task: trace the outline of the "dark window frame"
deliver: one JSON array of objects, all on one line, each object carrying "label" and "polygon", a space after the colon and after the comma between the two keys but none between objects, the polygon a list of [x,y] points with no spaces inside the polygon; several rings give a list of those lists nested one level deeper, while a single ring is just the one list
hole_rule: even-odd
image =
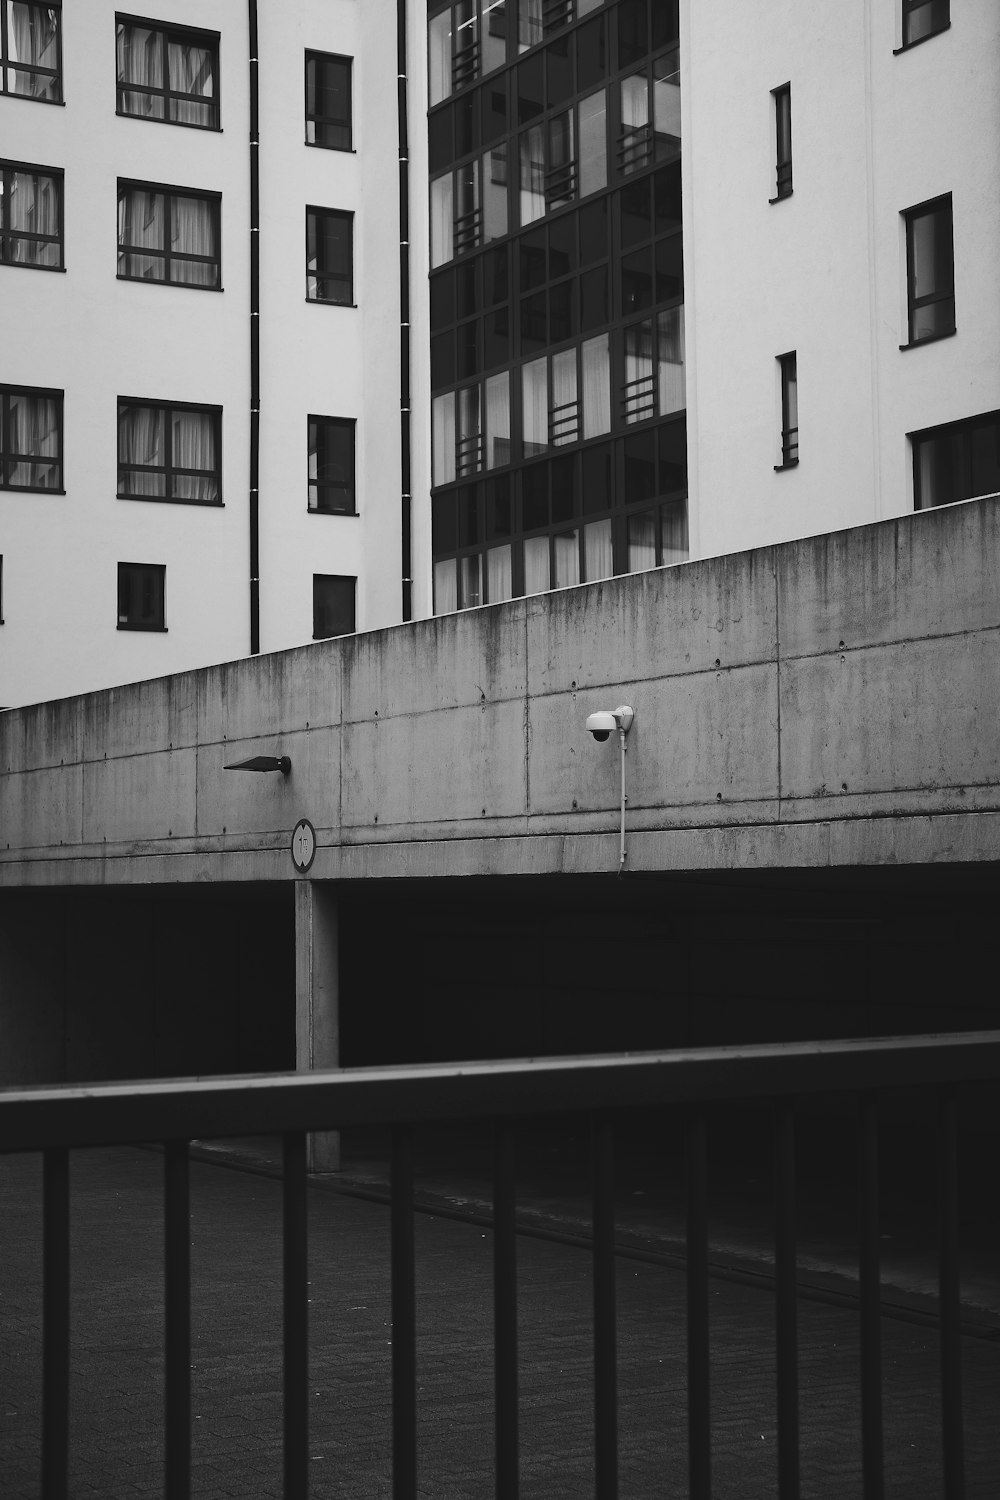
[{"label": "dark window frame", "polygon": [[[207,131],[221,132],[220,63],[220,32],[196,27],[172,25],[131,14],[115,13],[116,68],[116,114],[120,117]],[[127,84],[117,74],[117,47],[120,28],[137,25],[159,37],[162,50],[162,87]],[[170,89],[168,49],[171,42],[183,42],[190,40],[212,52],[214,92],[210,97]],[[164,116],[150,115],[123,108],[122,97],[126,93],[163,98]],[[213,119],[208,123],[170,118],[170,105],[177,102],[212,106]]]},{"label": "dark window frame", "polygon": [[775,195],[768,201],[773,204],[790,197],[793,193],[791,107],[790,81],[771,91],[774,104],[775,148]]},{"label": "dark window frame", "polygon": [[[305,144],[316,148],[353,152],[353,57],[343,54],[323,52],[312,49],[305,49],[304,86],[306,136]],[[324,116],[309,108],[310,88],[309,70],[311,62],[318,65],[332,63],[346,65],[346,81],[347,117]],[[318,137],[321,127],[334,131],[344,131],[347,138],[343,141],[309,139],[309,124],[315,127],[314,132]]]},{"label": "dark window frame", "polygon": [[[355,307],[354,294],[354,223],[355,215],[353,211],[328,208],[315,205],[306,205],[306,301],[311,303],[345,307]],[[345,221],[349,224],[348,257],[348,267],[346,271],[320,268],[317,257],[316,270],[310,271],[309,260],[310,215]],[[343,283],[346,287],[346,297],[335,297],[310,295],[310,280],[318,287],[320,282]]]},{"label": "dark window frame", "polygon": [[[120,500],[223,508],[221,406],[182,402],[169,402],[136,397],[118,396],[117,401],[117,420],[120,425],[123,412],[140,408],[164,413],[165,464],[161,465],[124,464],[119,454],[117,462],[117,496]],[[173,463],[172,434],[169,417],[173,411],[188,411],[210,415],[214,421],[215,464],[213,470],[200,470]],[[169,493],[174,479],[179,476],[202,479],[210,475],[216,482],[216,497],[212,499],[190,498]],[[163,475],[165,493],[160,495],[122,490],[122,471],[133,472],[139,471]]]},{"label": "dark window frame", "polygon": [[[347,516],[358,516],[357,502],[356,419],[335,417],[316,414],[307,414],[307,455],[310,460],[318,449],[320,423],[324,428],[350,432],[350,450],[349,479],[344,483],[308,478],[308,492],[307,509],[310,514],[329,514]],[[330,493],[345,492],[346,504],[342,506],[320,502],[324,491]],[[317,445],[314,449],[314,432]]]},{"label": "dark window frame", "polygon": [[[13,493],[65,494],[64,449],[64,390],[9,384],[0,384],[0,489]],[[56,419],[58,455],[55,460],[40,455],[13,451],[8,446],[9,422],[9,400],[10,396],[29,397],[54,401],[56,405]],[[52,463],[58,466],[58,483],[54,485],[13,484],[8,481],[8,468],[18,463]]]},{"label": "dark window frame", "polygon": [[[150,633],[166,633],[165,590],[165,579],[166,565],[161,564],[118,561],[117,567],[117,594],[118,608],[117,630],[124,631]],[[123,595],[123,584],[128,583],[130,589],[138,580],[145,589],[147,581],[153,582],[152,602],[155,607],[155,619],[130,618],[132,598]]]},{"label": "dark window frame", "polygon": [[776,471],[792,468],[799,464],[799,437],[797,375],[797,351],[793,350],[776,357],[779,368],[781,414],[780,419],[781,463],[775,466]]},{"label": "dark window frame", "polygon": [[[894,49],[894,55],[898,55],[950,29],[950,0],[902,0],[901,11],[901,45]],[[932,25],[931,29],[915,37],[908,34],[914,16],[920,11],[926,9],[928,5],[944,12],[944,20]]]},{"label": "dark window frame", "polygon": [[[64,104],[62,91],[63,75],[62,34],[62,0],[47,0],[47,4],[35,0],[26,0],[35,10],[42,11],[49,10],[57,13],[57,40],[58,62],[55,70],[42,68],[36,65],[12,64],[9,60],[8,20],[6,3],[0,5],[0,94],[33,102],[60,105]],[[9,88],[7,78],[8,70],[16,71],[54,79],[56,97],[48,98],[30,94],[23,94]]]},{"label": "dark window frame", "polygon": [[[355,634],[357,630],[357,575],[336,575],[315,573],[313,577],[313,640],[336,639]],[[350,584],[350,607],[351,629],[333,632],[320,630],[319,610],[327,607],[318,597],[318,586],[322,583],[337,583]]]},{"label": "dark window frame", "polygon": [[[910,444],[913,469],[913,499],[915,512],[978,499],[990,498],[1000,493],[1000,475],[997,490],[980,490],[973,482],[973,436],[977,429],[994,428],[996,451],[1000,456],[1000,409],[929,428],[921,429],[907,435]],[[943,441],[950,441],[956,445],[952,456],[958,455],[961,472],[956,488],[966,489],[969,493],[957,494],[945,500],[929,500],[923,504],[922,486],[920,474],[920,448],[923,443]]]},{"label": "dark window frame", "polygon": [[[222,292],[221,193],[217,191],[185,187],[120,177],[117,183],[117,201],[119,208],[124,194],[135,192],[164,195],[164,224],[169,227],[172,201],[177,198],[196,199],[208,204],[212,212],[216,252],[215,256],[205,256],[190,252],[174,252],[168,245],[169,231],[164,236],[164,248],[125,244],[118,240],[117,279],[143,284],[217,293]],[[164,277],[156,278],[130,274],[121,269],[123,257],[129,255],[162,260],[164,267]],[[170,273],[174,264],[210,265],[216,269],[216,284],[171,279]]]},{"label": "dark window frame", "polygon": [[[899,345],[902,350],[929,343],[954,335],[956,330],[954,233],[953,200],[950,192],[903,211],[906,253],[907,343]],[[919,219],[942,213],[947,210],[948,253],[944,265],[944,282],[921,296],[915,296],[914,226]],[[945,318],[950,304],[950,322],[920,337],[915,336],[915,326],[920,315],[926,308],[943,306]]]},{"label": "dark window frame", "polygon": [[[64,169],[4,159],[0,161],[0,180],[2,184],[0,195],[0,264],[29,269],[61,272],[65,270],[64,217]],[[56,236],[43,235],[33,231],[16,231],[8,226],[10,191],[7,182],[7,174],[23,173],[49,177],[55,184],[58,196],[58,231]],[[27,241],[43,244],[56,244],[59,251],[59,265],[48,265],[12,259],[9,252],[16,241]]]}]

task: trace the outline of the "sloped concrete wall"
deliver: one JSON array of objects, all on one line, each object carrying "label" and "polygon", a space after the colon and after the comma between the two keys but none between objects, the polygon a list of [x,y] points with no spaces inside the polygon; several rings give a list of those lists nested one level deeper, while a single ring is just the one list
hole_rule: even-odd
[{"label": "sloped concrete wall", "polygon": [[[296,820],[308,817],[319,835],[311,879],[596,872],[617,867],[618,771],[615,742],[598,747],[583,728],[588,712],[630,701],[637,713],[628,744],[630,870],[682,870],[994,860],[1000,857],[1000,505],[986,500],[778,547],[713,559],[11,712],[0,716],[0,884],[18,886],[297,879],[288,844]],[[289,754],[293,769],[286,778],[223,769],[254,754]]]}]

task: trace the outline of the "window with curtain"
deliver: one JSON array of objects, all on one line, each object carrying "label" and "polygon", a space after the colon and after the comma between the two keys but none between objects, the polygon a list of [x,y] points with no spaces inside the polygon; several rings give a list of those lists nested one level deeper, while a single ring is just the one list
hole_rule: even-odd
[{"label": "window with curtain", "polygon": [[221,505],[221,408],[143,402],[122,398],[118,404],[118,497],[206,505]]},{"label": "window with curtain", "polygon": [[457,581],[457,561],[453,558],[435,563],[434,568],[434,614],[439,615],[456,612],[458,606]]},{"label": "window with curtain", "polygon": [[0,488],[57,492],[63,489],[62,460],[62,433],[63,395],[61,391],[0,386]]},{"label": "window with curtain", "polygon": [[656,161],[672,161],[679,157],[681,152],[681,97],[679,48],[674,48],[654,60],[652,76],[653,96],[654,157]]},{"label": "window with curtain", "polygon": [[579,163],[579,195],[583,197],[607,186],[606,105],[606,93],[603,88],[581,100],[578,105]]},{"label": "window with curtain", "polygon": [[910,435],[914,469],[914,507],[918,510],[975,498],[984,498],[1000,494],[1000,410]]},{"label": "window with curtain", "polygon": [[547,450],[549,438],[547,360],[542,358],[524,365],[521,372],[522,382],[522,424],[524,457],[530,457]]},{"label": "window with curtain", "polygon": [[440,485],[452,482],[455,478],[455,460],[456,456],[455,397],[454,391],[434,398],[432,405],[432,462],[433,484]]},{"label": "window with curtain", "polygon": [[545,183],[545,128],[539,124],[522,133],[519,139],[520,171],[520,217],[522,225],[526,225],[544,216],[546,208]]},{"label": "window with curtain", "polygon": [[329,575],[313,574],[313,639],[323,639],[351,634],[356,631],[356,577],[344,575]]},{"label": "window with curtain", "polygon": [[61,4],[39,4],[29,0],[3,0],[0,4],[0,92],[56,104],[62,102],[61,49]]},{"label": "window with curtain", "polygon": [[684,306],[683,304],[661,311],[657,316],[658,384],[659,413],[664,416],[685,409],[686,403]]},{"label": "window with curtain", "polygon": [[610,368],[609,335],[605,333],[583,343],[581,351],[583,407],[583,435],[585,439],[611,431]]},{"label": "window with curtain", "polygon": [[118,605],[117,626],[118,630],[165,631],[165,565],[133,562],[119,562],[117,597]]},{"label": "window with curtain", "polygon": [[613,576],[612,524],[610,517],[589,523],[584,526],[584,558],[585,580],[589,582]]},{"label": "window with curtain", "polygon": [[502,602],[512,598],[512,549],[509,543],[489,548],[486,555],[487,563],[487,602],[492,603]]},{"label": "window with curtain", "polygon": [[522,52],[529,49],[542,39],[543,31],[543,0],[518,0],[518,50]]},{"label": "window with curtain", "polygon": [[220,245],[220,196],[189,193],[145,183],[118,182],[118,277],[219,290],[221,286]]},{"label": "window with curtain", "polygon": [[453,173],[449,172],[433,180],[430,185],[431,253],[431,267],[435,268],[451,260],[454,255],[454,202]]},{"label": "window with curtain", "polygon": [[219,34],[213,32],[165,27],[146,21],[119,19],[116,26],[117,114],[214,130],[219,128]]},{"label": "window with curtain", "polygon": [[908,343],[914,344],[949,335],[956,331],[952,198],[949,194],[905,212],[908,322]]},{"label": "window with curtain", "polygon": [[511,460],[510,441],[510,378],[508,370],[488,378],[485,383],[486,427],[486,467],[493,468],[508,464]]},{"label": "window with curtain", "polygon": [[0,261],[7,264],[57,270],[63,268],[63,234],[62,225],[63,175],[61,171],[47,171],[13,162],[0,162]]},{"label": "window with curtain", "polygon": [[352,306],[354,299],[353,276],[353,213],[323,208],[306,207],[307,300]]},{"label": "window with curtain", "polygon": [[357,514],[355,469],[356,425],[355,419],[348,419],[310,415],[307,420],[308,432],[308,511],[316,513],[352,515]]},{"label": "window with curtain", "polygon": [[305,111],[306,143],[330,149],[350,151],[352,147],[352,58],[311,51],[305,51]]}]

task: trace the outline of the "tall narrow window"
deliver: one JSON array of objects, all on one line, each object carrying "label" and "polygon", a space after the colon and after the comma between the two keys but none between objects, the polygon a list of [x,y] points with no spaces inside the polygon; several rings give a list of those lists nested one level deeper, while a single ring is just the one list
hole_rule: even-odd
[{"label": "tall narrow window", "polygon": [[790,82],[773,91],[776,147],[776,181],[774,202],[790,196],[792,192],[792,152]]},{"label": "tall narrow window", "polygon": [[349,305],[353,304],[353,213],[307,206],[306,213],[307,262],[307,300]]},{"label": "tall narrow window", "polygon": [[62,462],[62,423],[63,393],[58,391],[0,386],[0,488],[56,492],[63,489]]},{"label": "tall narrow window", "polygon": [[26,0],[4,0],[0,7],[0,92],[52,103],[62,102],[61,55],[61,3],[41,4]]},{"label": "tall narrow window", "polygon": [[116,26],[117,114],[215,130],[220,127],[218,78],[219,66],[219,37],[217,33],[169,28],[139,20],[118,18]]},{"label": "tall narrow window", "polygon": [[905,212],[908,322],[908,341],[910,345],[955,333],[955,307],[952,199],[950,194]]},{"label": "tall narrow window", "polygon": [[950,23],[950,0],[902,0],[903,46],[908,47],[946,29]]},{"label": "tall narrow window", "polygon": [[310,415],[308,419],[308,508],[311,512],[348,515],[356,515],[355,472],[355,444],[356,424],[354,420]]},{"label": "tall narrow window", "polygon": [[149,403],[120,399],[118,407],[118,496],[124,498],[210,505],[221,505],[221,408]]},{"label": "tall narrow window", "polygon": [[305,54],[305,88],[306,144],[347,151],[352,150],[352,60],[348,57],[309,51]]},{"label": "tall narrow window", "polygon": [[145,563],[118,562],[118,608],[117,629],[122,630],[147,631],[165,631],[165,566]]},{"label": "tall narrow window", "polygon": [[120,279],[138,279],[214,289],[220,289],[220,197],[164,188],[154,184],[120,182],[118,189],[118,275]]},{"label": "tall narrow window", "polygon": [[775,468],[786,468],[798,464],[797,354],[793,351],[779,357],[781,414],[781,463]]},{"label": "tall narrow window", "polygon": [[13,162],[0,162],[0,263],[49,269],[61,269],[63,265],[63,239],[62,222],[63,176],[62,171],[46,170]]},{"label": "tall narrow window", "polygon": [[355,612],[356,578],[352,576],[313,574],[313,639],[320,639],[353,634],[356,628]]}]

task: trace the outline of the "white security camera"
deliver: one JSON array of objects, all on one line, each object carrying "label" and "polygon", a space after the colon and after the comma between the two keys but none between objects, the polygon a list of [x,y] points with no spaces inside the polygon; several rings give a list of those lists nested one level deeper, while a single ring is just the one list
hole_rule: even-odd
[{"label": "white security camera", "polygon": [[622,705],[613,711],[599,711],[589,715],[586,721],[586,728],[599,743],[605,741],[618,729],[624,734],[628,733],[634,717],[634,711],[630,706]]}]

